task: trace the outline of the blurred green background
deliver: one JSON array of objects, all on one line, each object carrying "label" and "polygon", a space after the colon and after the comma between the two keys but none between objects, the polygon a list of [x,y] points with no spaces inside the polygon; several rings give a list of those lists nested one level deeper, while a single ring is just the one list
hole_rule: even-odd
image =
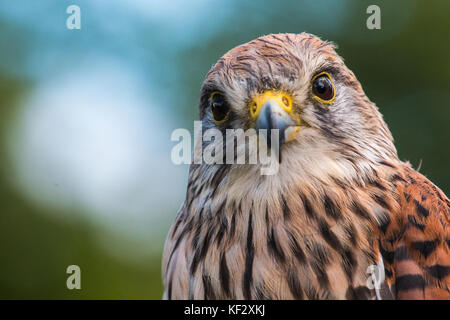
[{"label": "blurred green background", "polygon": [[[197,99],[203,77],[214,62],[232,47],[269,33],[308,31],[336,43],[349,68],[354,71],[370,99],[379,106],[395,138],[400,158],[409,161],[443,190],[446,194],[450,194],[450,107],[450,40],[449,1],[208,1],[146,1],[142,0],[122,1],[22,1],[3,1],[0,5],[0,200],[0,298],[62,299],[92,299],[107,298],[160,299],[162,294],[161,254],[166,234],[184,197],[188,166],[174,166],[170,160],[170,149],[176,144],[170,140],[171,131],[181,127],[193,130],[193,120],[197,119]],[[80,265],[82,290],[66,289],[66,267],[72,264]],[[381,7],[381,30],[368,30],[366,9],[372,3]],[[81,9],[81,30],[68,30],[66,7],[76,3]]]}]

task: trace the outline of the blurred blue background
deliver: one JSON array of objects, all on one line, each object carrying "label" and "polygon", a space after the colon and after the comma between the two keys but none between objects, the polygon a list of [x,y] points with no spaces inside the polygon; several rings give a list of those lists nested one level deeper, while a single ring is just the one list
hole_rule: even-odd
[{"label": "blurred blue background", "polygon": [[[450,193],[450,147],[449,120],[450,82],[449,1],[236,1],[150,1],[140,0],[56,1],[20,1],[0,2],[0,202],[0,298],[63,299],[119,298],[158,299],[162,296],[161,270],[161,254],[167,232],[184,198],[188,167],[171,164],[170,152],[175,143],[170,140],[170,133],[177,128],[187,128],[192,132],[197,113],[198,92],[205,74],[221,55],[233,47],[265,34],[284,32],[309,32],[336,43],[349,68],[354,71],[370,99],[379,106],[394,136],[401,159],[410,161],[446,193]],[[73,263],[81,267],[81,290],[67,290],[65,269]],[[372,3],[381,7],[381,30],[368,30],[366,9]],[[81,30],[68,30],[66,8],[73,3],[81,8]]]}]

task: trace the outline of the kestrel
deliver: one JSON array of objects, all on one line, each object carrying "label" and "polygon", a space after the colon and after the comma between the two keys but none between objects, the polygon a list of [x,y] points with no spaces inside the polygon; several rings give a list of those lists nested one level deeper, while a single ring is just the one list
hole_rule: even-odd
[{"label": "kestrel", "polygon": [[[378,109],[366,96],[359,82],[336,52],[334,45],[308,33],[267,35],[239,46],[226,53],[209,71],[201,89],[199,112],[203,128],[232,129],[279,129],[281,162],[275,175],[261,175],[258,164],[191,164],[186,198],[167,237],[163,260],[164,298],[172,299],[450,299],[450,265],[449,200],[441,190],[406,163],[399,160],[391,134]],[[203,144],[215,144],[215,140]]]}]

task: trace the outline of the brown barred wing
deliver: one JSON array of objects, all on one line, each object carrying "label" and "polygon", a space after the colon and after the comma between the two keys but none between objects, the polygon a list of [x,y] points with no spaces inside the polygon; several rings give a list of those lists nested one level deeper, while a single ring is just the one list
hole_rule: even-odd
[{"label": "brown barred wing", "polygon": [[443,192],[421,174],[407,167],[402,174],[396,174],[396,186],[399,198],[400,211],[391,213],[390,225],[381,236],[379,241],[380,249],[384,261],[386,280],[397,299],[445,299],[450,300],[450,249],[449,216],[450,202]]}]

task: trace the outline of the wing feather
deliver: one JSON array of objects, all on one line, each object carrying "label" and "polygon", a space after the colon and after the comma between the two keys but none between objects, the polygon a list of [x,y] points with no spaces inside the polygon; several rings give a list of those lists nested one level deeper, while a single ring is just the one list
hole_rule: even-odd
[{"label": "wing feather", "polygon": [[391,220],[396,222],[390,225],[388,232],[380,233],[379,244],[385,265],[387,282],[396,299],[450,299],[450,249],[449,220],[450,202],[443,192],[422,175],[406,166],[402,174],[396,173],[396,192],[400,206],[398,212],[391,212]]}]

